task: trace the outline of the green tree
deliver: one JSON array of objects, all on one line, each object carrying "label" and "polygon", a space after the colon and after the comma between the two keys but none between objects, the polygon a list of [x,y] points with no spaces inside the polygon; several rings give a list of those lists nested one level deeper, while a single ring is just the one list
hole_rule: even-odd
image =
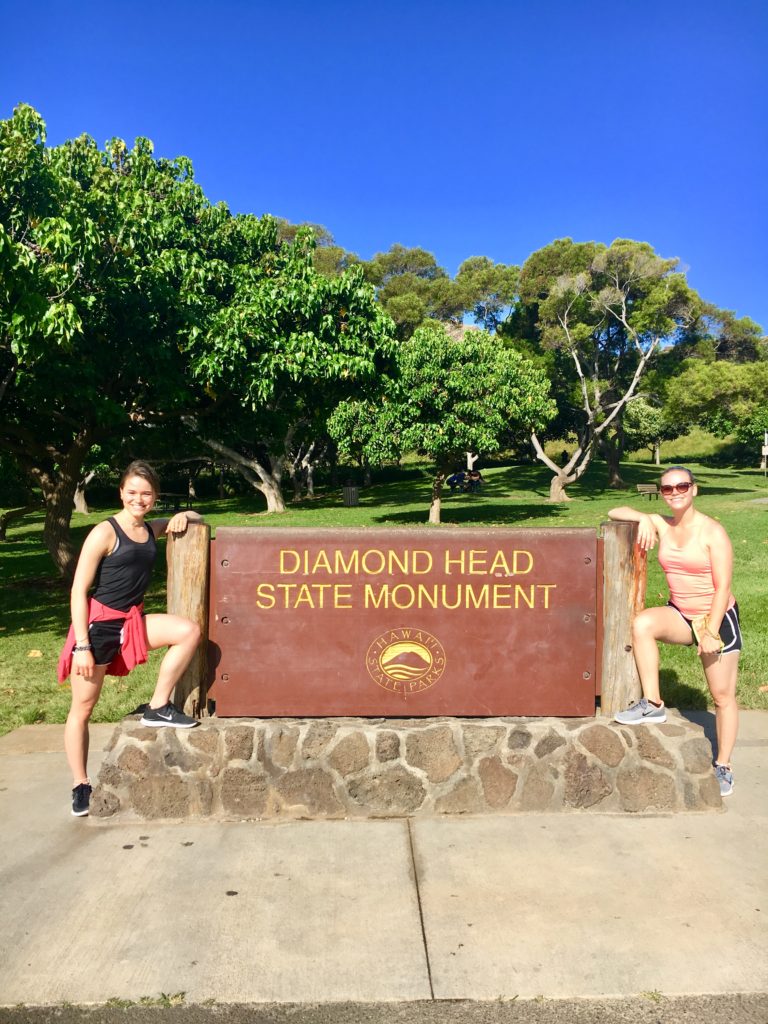
[{"label": "green tree", "polygon": [[512,331],[528,326],[530,333],[522,338],[523,345],[546,356],[547,351],[558,355],[557,399],[560,404],[559,429],[573,431],[577,437],[576,448],[561,467],[544,450],[543,440],[535,430],[531,435],[536,455],[554,473],[550,486],[550,501],[567,501],[566,487],[581,478],[599,445],[609,460],[610,482],[618,484],[618,448],[608,440],[628,401],[636,394],[641,379],[662,344],[672,344],[697,315],[700,301],[677,270],[678,260],[661,259],[647,243],[618,239],[609,247],[596,243],[577,243],[564,238],[532,255],[521,270],[519,307],[510,325]]},{"label": "green tree", "polygon": [[[245,477],[266,498],[268,511],[285,511],[282,483],[283,473],[295,466],[297,451],[318,443],[327,418],[334,406],[380,372],[392,347],[393,325],[356,265],[339,276],[328,277],[318,272],[313,264],[314,242],[312,230],[302,227],[291,244],[270,246],[268,258],[230,268],[233,286],[230,297],[213,312],[204,330],[194,331],[188,351],[192,373],[202,393],[196,415],[185,419],[204,444]],[[277,226],[264,218],[257,223],[259,232],[271,231],[275,242]]]},{"label": "green tree", "polygon": [[746,446],[762,443],[763,433],[768,427],[768,361],[737,363],[722,360],[707,363],[700,360],[689,360],[679,375],[671,379],[667,385],[667,414],[684,426],[703,426],[721,437],[733,434]]},{"label": "green tree", "polygon": [[[500,347],[489,335],[468,331],[461,340],[451,339],[441,325],[428,323],[418,328],[412,337],[396,349],[396,369],[384,385],[383,399],[375,409],[371,402],[365,410],[351,410],[361,433],[367,433],[364,451],[372,465],[399,458],[404,452],[414,451],[431,459],[435,465],[428,522],[440,522],[442,488],[447,475],[469,450],[489,455],[498,452],[515,428],[540,429],[556,411],[548,395],[548,383],[542,372],[513,350]],[[341,453],[350,457],[359,441],[346,432],[347,414],[335,413],[328,425]]]},{"label": "green tree", "polygon": [[208,252],[208,239],[218,236],[230,216],[224,207],[212,207],[194,181],[189,160],[154,159],[150,141],[139,138],[132,149],[116,138],[102,151],[85,135],[53,148],[45,146],[45,122],[30,106],[21,105],[10,120],[0,122],[0,444],[42,492],[46,507],[44,540],[57,566],[66,577],[74,570],[74,554],[68,533],[73,501],[88,454],[96,443],[114,445],[121,436],[176,415],[189,399],[186,376],[186,341],[206,312],[219,284],[216,260]]}]

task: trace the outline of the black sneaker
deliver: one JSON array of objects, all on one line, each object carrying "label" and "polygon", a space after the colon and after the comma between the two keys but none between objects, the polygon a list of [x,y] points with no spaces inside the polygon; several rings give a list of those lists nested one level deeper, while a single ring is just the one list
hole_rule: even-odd
[{"label": "black sneaker", "polygon": [[87,783],[82,783],[73,788],[72,793],[72,815],[77,816],[87,816],[89,813],[89,806],[92,790],[92,786]]},{"label": "black sneaker", "polygon": [[147,707],[139,723],[151,727],[193,728],[199,724],[197,720],[181,712],[169,701],[166,705],[156,708]]}]

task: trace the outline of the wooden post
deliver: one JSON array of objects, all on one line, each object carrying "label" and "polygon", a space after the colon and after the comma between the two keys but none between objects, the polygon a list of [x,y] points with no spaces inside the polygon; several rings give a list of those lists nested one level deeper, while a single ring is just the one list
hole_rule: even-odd
[{"label": "wooden post", "polygon": [[207,524],[191,522],[184,533],[176,536],[169,534],[167,544],[167,609],[169,613],[184,616],[198,623],[202,631],[201,645],[174,689],[174,701],[185,713],[199,717],[205,714],[207,689],[208,605],[210,546],[210,528]]},{"label": "wooden post", "polygon": [[633,617],[644,608],[647,570],[647,555],[635,545],[637,523],[612,521],[602,525],[604,550],[603,559],[603,637],[601,710],[603,715],[612,715],[641,697],[641,687],[633,655],[631,628]]}]

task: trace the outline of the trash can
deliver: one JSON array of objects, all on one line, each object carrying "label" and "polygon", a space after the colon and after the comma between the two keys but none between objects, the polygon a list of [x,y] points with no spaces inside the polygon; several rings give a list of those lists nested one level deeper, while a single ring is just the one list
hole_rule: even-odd
[{"label": "trash can", "polygon": [[359,488],[354,485],[345,485],[343,488],[343,500],[344,506],[348,507],[359,506]]}]

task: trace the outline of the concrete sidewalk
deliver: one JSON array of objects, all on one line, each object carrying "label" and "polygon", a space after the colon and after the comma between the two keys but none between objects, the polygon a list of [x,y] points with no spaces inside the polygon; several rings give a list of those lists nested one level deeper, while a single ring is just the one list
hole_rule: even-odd
[{"label": "concrete sidewalk", "polygon": [[[104,1003],[185,992],[186,1003],[403,1002],[421,1000],[605,997],[650,993],[676,995],[768,992],[768,848],[766,782],[768,771],[768,713],[744,712],[736,762],[736,787],[722,814],[652,816],[573,814],[407,820],[260,823],[101,824],[69,815],[69,779],[62,751],[62,726],[28,726],[0,739],[0,1004]],[[110,734],[113,726],[93,727],[91,769]]]}]

